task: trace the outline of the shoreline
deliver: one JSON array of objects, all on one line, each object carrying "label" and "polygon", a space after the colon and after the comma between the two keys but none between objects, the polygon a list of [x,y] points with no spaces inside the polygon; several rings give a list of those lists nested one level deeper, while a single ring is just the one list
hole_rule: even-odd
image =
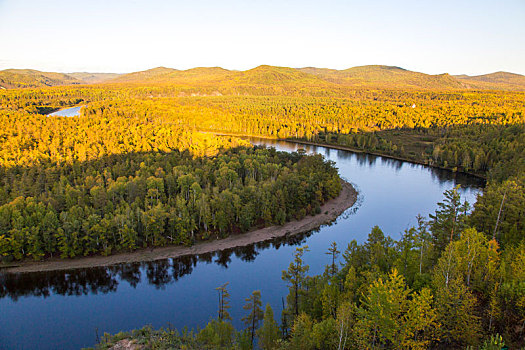
[{"label": "shoreline", "polygon": [[340,150],[349,151],[355,153],[359,153],[372,155],[382,157],[425,166],[431,168],[441,169],[456,173],[461,173],[481,179],[487,181],[487,178],[482,175],[474,173],[457,170],[455,171],[451,168],[444,167],[436,165],[428,164],[421,161],[414,160],[397,156],[391,155],[385,153],[368,151],[356,149],[351,147],[333,144],[312,142],[310,141],[305,141],[297,139],[276,139],[279,140],[299,144],[311,145]]},{"label": "shoreline", "polygon": [[454,169],[437,165],[429,164],[421,161],[415,160],[380,152],[363,150],[341,145],[326,143],[314,142],[305,140],[290,138],[279,138],[267,136],[245,134],[227,133],[223,132],[203,131],[197,130],[200,132],[214,134],[218,136],[232,136],[241,138],[245,137],[250,138],[257,138],[278,141],[282,141],[294,143],[329,148],[338,150],[349,151],[355,153],[359,153],[372,155],[401,161],[425,166],[427,167],[445,170],[456,173],[461,173],[478,178],[487,182],[486,176],[480,174],[458,170],[454,171]]},{"label": "shoreline", "polygon": [[321,213],[314,216],[309,215],[298,221],[294,220],[286,223],[281,226],[272,226],[254,230],[241,234],[232,235],[223,239],[217,240],[200,242],[191,247],[181,246],[173,246],[153,248],[145,248],[127,253],[122,253],[106,256],[96,256],[73,259],[52,259],[40,262],[22,262],[17,266],[0,268],[0,273],[22,273],[41,272],[110,266],[118,264],[160,260],[185,256],[216,252],[266,241],[276,238],[307,232],[334,221],[346,210],[356,203],[358,193],[350,183],[342,180],[342,190],[338,197],[330,200],[321,206]]}]

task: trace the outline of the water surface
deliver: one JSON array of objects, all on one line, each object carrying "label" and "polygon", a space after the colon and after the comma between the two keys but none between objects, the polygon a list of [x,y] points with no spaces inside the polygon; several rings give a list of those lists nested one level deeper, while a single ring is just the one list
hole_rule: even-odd
[{"label": "water surface", "polygon": [[263,303],[271,303],[278,321],[282,309],[281,300],[287,293],[287,287],[281,279],[281,271],[288,267],[296,246],[306,244],[311,248],[304,258],[312,274],[320,273],[331,258],[324,254],[332,241],[336,241],[341,251],[351,239],[363,242],[374,225],[378,225],[387,235],[397,239],[403,231],[416,223],[416,214],[427,216],[436,209],[436,203],[442,200],[442,193],[460,183],[462,196],[473,203],[483,184],[478,178],[381,157],[321,147],[300,145],[286,142],[252,139],[253,143],[271,145],[280,150],[291,151],[303,148],[309,153],[318,153],[335,162],[342,177],[354,184],[360,192],[358,204],[339,217],[335,224],[322,227],[319,231],[218,253],[152,262],[128,264],[80,270],[10,275],[0,275],[0,349],[76,349],[95,344],[97,334],[112,333],[141,327],[148,324],[158,327],[172,326],[177,328],[202,326],[217,313],[217,287],[228,281],[231,298],[231,314],[235,325],[241,329],[244,299],[254,290],[261,290]]},{"label": "water surface", "polygon": [[83,106],[76,106],[78,107],[73,107],[65,109],[64,109],[48,114],[48,116],[58,116],[71,117],[75,117],[80,115],[80,111]]}]

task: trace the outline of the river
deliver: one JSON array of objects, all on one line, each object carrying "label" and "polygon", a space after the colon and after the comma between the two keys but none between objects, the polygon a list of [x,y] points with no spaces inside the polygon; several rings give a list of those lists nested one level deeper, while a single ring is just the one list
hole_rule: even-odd
[{"label": "river", "polygon": [[435,210],[443,192],[460,183],[462,197],[473,204],[484,183],[479,178],[381,157],[315,146],[307,146],[281,141],[253,139],[251,143],[272,146],[279,150],[292,151],[303,148],[309,153],[318,153],[335,162],[342,177],[353,184],[361,192],[357,203],[338,218],[336,222],[317,231],[298,236],[215,254],[152,262],[128,264],[96,268],[41,273],[9,274],[0,275],[0,349],[77,349],[95,344],[98,335],[137,328],[150,324],[157,328],[171,326],[178,328],[204,326],[209,319],[217,315],[217,293],[215,288],[226,282],[231,295],[230,310],[234,325],[240,328],[244,302],[253,290],[261,290],[263,304],[270,303],[279,321],[282,308],[280,299],[287,294],[287,287],[281,279],[281,271],[288,267],[296,246],[307,244],[311,250],[304,257],[305,263],[310,265],[310,274],[319,274],[331,259],[325,253],[331,242],[336,241],[342,252],[350,240],[365,241],[372,227],[377,225],[388,235],[397,239],[403,231],[416,223],[416,214],[427,216]]}]

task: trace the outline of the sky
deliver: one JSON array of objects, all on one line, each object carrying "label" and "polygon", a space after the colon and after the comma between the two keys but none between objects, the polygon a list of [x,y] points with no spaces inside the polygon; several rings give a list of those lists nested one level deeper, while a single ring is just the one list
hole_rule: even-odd
[{"label": "sky", "polygon": [[320,1],[270,0],[173,0],[169,1],[151,0],[0,0],[0,69],[15,68],[30,68],[44,71],[73,72],[79,71],[124,73],[162,66],[179,69],[208,66],[219,66],[227,69],[244,70],[263,64],[292,67],[306,67],[310,66],[343,69],[361,65],[378,64],[392,65],[430,74],[450,73],[475,75],[503,71],[525,74],[525,0],[324,0]]}]

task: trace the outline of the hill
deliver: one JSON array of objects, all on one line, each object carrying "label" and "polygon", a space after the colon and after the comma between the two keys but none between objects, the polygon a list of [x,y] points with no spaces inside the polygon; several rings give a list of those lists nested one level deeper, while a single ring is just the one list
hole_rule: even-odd
[{"label": "hill", "polygon": [[510,90],[525,91],[525,76],[506,72],[499,72],[476,76],[460,75],[452,76],[446,73],[433,75],[412,71],[395,66],[377,65],[370,65],[354,67],[343,70],[311,67],[295,68],[262,65],[245,71],[233,71],[218,67],[200,67],[184,70],[161,67],[126,74],[81,72],[65,74],[25,69],[11,69],[0,71],[0,87],[10,88],[36,87],[79,84],[114,83],[152,84],[157,83],[206,86],[210,87],[261,86],[270,86],[274,88],[280,86],[304,88],[321,88],[383,89],[438,90]]},{"label": "hill", "polygon": [[285,67],[281,67],[265,65],[262,65],[246,71],[236,73],[228,77],[227,80],[232,83],[243,84],[261,85],[276,84],[287,84],[312,85],[316,86],[321,85],[328,85],[326,81],[315,75],[307,73],[297,69]]},{"label": "hill", "polygon": [[149,70],[131,73],[123,75],[109,81],[113,83],[124,82],[142,83],[143,82],[175,83],[195,83],[212,82],[230,74],[231,71],[218,67],[199,67],[186,70],[178,70],[170,68],[160,67],[149,69]]},{"label": "hill", "polygon": [[252,69],[244,71],[232,71],[217,67],[201,67],[185,70],[184,71],[161,67],[141,72],[132,73],[121,76],[109,81],[113,83],[127,82],[140,83],[148,83],[152,82],[180,84],[190,84],[194,83],[203,84],[212,84],[218,86],[251,85],[288,85],[288,84],[317,86],[322,85],[327,85],[327,82],[314,75],[303,72],[293,68],[263,65]]},{"label": "hill", "polygon": [[326,80],[337,84],[359,88],[397,88],[424,89],[461,89],[465,87],[462,83],[448,74],[432,75],[410,71],[399,67],[379,65],[368,65],[355,67],[344,70],[338,70],[311,68],[302,68],[301,71],[308,72],[316,75]]},{"label": "hill", "polygon": [[525,90],[525,76],[518,74],[499,71],[501,72],[497,72],[483,75],[474,76],[462,75],[458,75],[454,77],[465,84],[470,88],[483,89],[490,89],[513,90]]},{"label": "hill", "polygon": [[81,81],[85,83],[91,84],[103,82],[109,80],[114,79],[121,75],[122,74],[112,73],[99,73],[79,72],[76,72],[72,73],[68,73],[67,75]]},{"label": "hill", "polygon": [[156,81],[160,81],[162,80],[171,73],[178,71],[172,68],[160,67],[156,67],[148,70],[135,72],[124,74],[114,79],[108,80],[111,82],[139,82]]},{"label": "hill", "polygon": [[[334,87],[341,86],[353,88],[380,89],[386,88],[391,89],[458,90],[470,88],[478,88],[479,84],[475,86],[448,74],[432,75],[407,70],[399,67],[379,65],[360,66],[343,70],[309,67],[299,69],[266,65],[262,65],[245,71],[231,71],[218,67],[205,67],[195,68],[183,71],[169,68],[160,67],[140,72],[123,75],[108,81],[116,83],[132,82],[137,83],[152,83],[193,84],[191,83],[208,84],[219,86],[254,85],[289,85],[317,87]],[[491,84],[485,84],[484,89],[493,88]]]},{"label": "hill", "polygon": [[0,71],[0,86],[4,88],[13,88],[36,87],[52,86],[65,85],[82,84],[82,81],[64,73],[46,72],[42,72],[37,70],[25,69],[9,69]]},{"label": "hill", "polygon": [[219,80],[224,78],[232,73],[232,71],[219,67],[198,67],[182,71],[178,71],[171,74],[170,76],[173,80],[183,82],[210,82]]}]

